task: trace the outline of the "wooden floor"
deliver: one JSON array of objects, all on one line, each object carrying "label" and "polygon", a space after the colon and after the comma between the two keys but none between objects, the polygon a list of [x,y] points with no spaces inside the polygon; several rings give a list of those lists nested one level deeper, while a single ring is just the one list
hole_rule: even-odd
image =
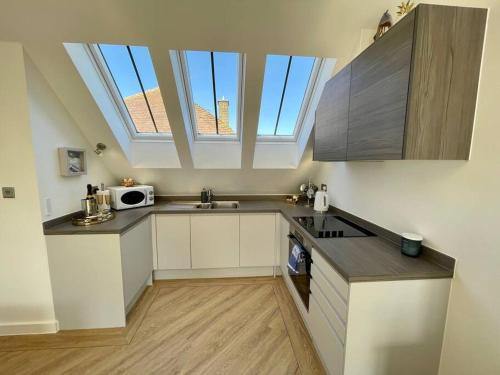
[{"label": "wooden floor", "polygon": [[235,279],[221,279],[158,281],[146,291],[137,307],[130,314],[126,329],[70,331],[49,335],[36,335],[0,337],[0,374],[112,374],[116,373],[145,374],[325,374],[314,350],[309,337],[285,285],[281,278],[239,278]]}]

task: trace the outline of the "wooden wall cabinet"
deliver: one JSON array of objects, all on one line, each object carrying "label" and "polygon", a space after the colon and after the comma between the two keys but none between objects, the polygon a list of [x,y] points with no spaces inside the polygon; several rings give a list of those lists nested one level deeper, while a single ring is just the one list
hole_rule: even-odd
[{"label": "wooden wall cabinet", "polygon": [[347,146],[349,99],[351,79],[351,65],[349,64],[336,75],[326,83],[316,111],[314,157],[315,160],[331,161],[346,160]]},{"label": "wooden wall cabinet", "polygon": [[[316,111],[314,160],[323,161],[346,160],[389,160],[412,159],[445,160],[465,160],[469,158],[487,13],[486,9],[421,4],[377,40],[327,83]],[[351,73],[347,83],[347,72]]]},{"label": "wooden wall cabinet", "polygon": [[414,19],[415,13],[413,12],[400,21],[393,30],[362,53],[352,63],[352,71],[349,113],[349,123],[347,149],[347,160],[380,159],[402,159],[403,142],[410,71]]}]

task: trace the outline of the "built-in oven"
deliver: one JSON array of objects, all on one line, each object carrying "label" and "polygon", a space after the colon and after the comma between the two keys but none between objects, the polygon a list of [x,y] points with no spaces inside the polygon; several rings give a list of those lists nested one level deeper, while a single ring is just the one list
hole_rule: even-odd
[{"label": "built-in oven", "polygon": [[311,255],[311,247],[310,245],[297,230],[292,227],[288,236],[289,240],[289,259],[291,259],[294,248],[296,247],[301,250],[301,255],[297,262],[291,267],[289,261],[288,272],[289,276],[307,311],[309,307],[310,284],[311,276],[311,266],[312,262]]}]

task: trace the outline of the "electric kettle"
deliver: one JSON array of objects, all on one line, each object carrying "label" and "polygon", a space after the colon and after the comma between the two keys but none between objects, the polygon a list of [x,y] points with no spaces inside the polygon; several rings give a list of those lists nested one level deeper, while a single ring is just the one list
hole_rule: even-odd
[{"label": "electric kettle", "polygon": [[315,195],[314,207],[314,211],[319,212],[324,212],[328,211],[329,205],[329,198],[327,192],[327,186],[324,184],[321,185],[321,190],[318,190]]}]

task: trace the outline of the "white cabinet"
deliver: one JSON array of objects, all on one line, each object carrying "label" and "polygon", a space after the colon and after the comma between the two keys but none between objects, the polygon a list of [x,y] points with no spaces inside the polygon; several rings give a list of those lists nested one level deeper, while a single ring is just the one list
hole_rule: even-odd
[{"label": "white cabinet", "polygon": [[336,375],[393,375],[406,374],[410,375],[437,374],[451,279],[402,280],[347,283],[319,252],[312,250],[312,273],[310,303],[306,321],[312,339],[320,357],[328,373]]},{"label": "white cabinet", "polygon": [[132,228],[120,236],[120,242],[122,269],[123,291],[126,310],[128,312],[140,296],[144,288],[145,283],[151,278],[153,265],[152,252],[151,219],[148,217]]},{"label": "white cabinet", "polygon": [[310,296],[308,321],[310,332],[317,349],[329,374],[334,375],[340,375],[343,373],[344,353],[344,346],[332,329],[325,314],[316,300],[314,294]]},{"label": "white cabinet", "polygon": [[276,220],[276,214],[240,214],[240,267],[248,267],[271,266],[275,266],[275,252],[276,230],[275,226]]},{"label": "white cabinet", "polygon": [[55,313],[61,330],[125,327],[126,323],[126,315],[151,280],[151,274],[153,266],[152,255],[152,240],[150,219],[148,218],[138,223],[122,234],[110,234],[50,235],[46,236],[47,248]]},{"label": "white cabinet", "polygon": [[158,268],[166,270],[179,269],[191,269],[191,238],[190,215],[156,215],[156,240],[157,246]]},{"label": "white cabinet", "polygon": [[217,214],[213,215],[207,214],[191,215],[191,257],[193,269],[224,268],[239,267],[239,215],[231,214]]}]

